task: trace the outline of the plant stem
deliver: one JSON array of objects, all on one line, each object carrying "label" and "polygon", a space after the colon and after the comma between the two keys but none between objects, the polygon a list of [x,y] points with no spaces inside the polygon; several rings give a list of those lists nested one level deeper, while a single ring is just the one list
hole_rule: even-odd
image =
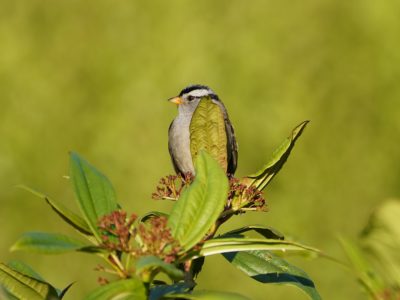
[{"label": "plant stem", "polygon": [[122,272],[124,274],[126,273],[123,271],[125,271],[123,266],[120,260],[115,253],[114,253],[110,254],[110,255],[115,263]]},{"label": "plant stem", "polygon": [[106,269],[106,268],[102,271],[104,272],[115,275],[119,275],[119,273],[110,269]]},{"label": "plant stem", "polygon": [[[115,259],[113,256],[112,260],[112,262],[108,256],[100,255],[116,272],[121,278],[125,278],[126,276],[123,270],[123,268],[120,268],[117,263],[114,263]],[[112,254],[109,255],[112,256]],[[114,255],[115,257],[115,254]]]},{"label": "plant stem", "polygon": [[125,269],[128,273],[129,271],[131,257],[131,254],[129,253],[128,252],[127,257],[125,263]]},{"label": "plant stem", "polygon": [[171,200],[175,201],[179,199],[177,197],[173,198],[175,197],[164,197],[161,199],[166,200]]}]

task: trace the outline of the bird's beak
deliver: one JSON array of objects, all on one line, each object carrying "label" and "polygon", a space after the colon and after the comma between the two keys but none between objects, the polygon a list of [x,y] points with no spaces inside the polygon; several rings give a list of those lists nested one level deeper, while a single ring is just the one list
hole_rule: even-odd
[{"label": "bird's beak", "polygon": [[179,105],[183,103],[182,98],[178,96],[174,97],[173,97],[167,100],[170,101],[172,103]]}]

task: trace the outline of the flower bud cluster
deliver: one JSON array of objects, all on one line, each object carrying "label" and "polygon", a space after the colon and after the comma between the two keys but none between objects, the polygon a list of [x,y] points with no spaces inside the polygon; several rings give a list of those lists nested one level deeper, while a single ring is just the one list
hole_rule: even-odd
[{"label": "flower bud cluster", "polygon": [[155,192],[152,194],[152,198],[156,200],[162,200],[166,199],[173,200],[177,200],[184,188],[189,185],[193,181],[194,177],[192,173],[188,172],[183,175],[169,175],[161,178]]},{"label": "flower bud cluster", "polygon": [[267,207],[265,199],[262,192],[254,186],[249,186],[240,181],[240,179],[236,178],[230,178],[230,189],[228,195],[228,200],[226,209],[232,209],[239,212],[243,212],[247,210],[266,211]]},{"label": "flower bud cluster", "polygon": [[169,263],[173,262],[176,260],[181,249],[178,242],[173,238],[167,225],[167,218],[163,216],[154,216],[145,222],[135,222],[138,218],[134,213],[128,218],[126,212],[121,210],[117,210],[103,217],[99,222],[98,227],[100,231],[102,240],[102,247],[111,252],[116,251],[129,254],[135,258],[152,255],[160,258]]}]

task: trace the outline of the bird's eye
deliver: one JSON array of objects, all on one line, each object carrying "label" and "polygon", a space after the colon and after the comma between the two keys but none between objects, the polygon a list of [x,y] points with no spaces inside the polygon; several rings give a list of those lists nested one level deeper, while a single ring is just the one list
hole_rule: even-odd
[{"label": "bird's eye", "polygon": [[188,101],[191,101],[195,99],[195,97],[191,95],[188,96]]}]

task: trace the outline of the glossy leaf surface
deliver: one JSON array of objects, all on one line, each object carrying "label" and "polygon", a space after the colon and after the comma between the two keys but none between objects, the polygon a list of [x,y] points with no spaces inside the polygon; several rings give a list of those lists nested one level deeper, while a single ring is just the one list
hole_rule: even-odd
[{"label": "glossy leaf surface", "polygon": [[285,260],[268,251],[248,251],[244,252],[232,252],[223,254],[223,256],[235,266],[252,278],[260,282],[265,283],[287,284],[296,286],[308,295],[312,300],[320,300],[321,298],[317,291],[313,282],[304,271],[290,264]]},{"label": "glossy leaf surface", "polygon": [[208,154],[204,151],[200,151],[195,163],[196,173],[197,174],[193,182],[182,194],[178,201],[176,201],[169,218],[168,224],[171,229],[172,236],[178,240],[184,249],[190,249],[200,241],[207,233],[216,221],[223,209],[227,197],[228,185],[228,181],[226,175],[216,161]]},{"label": "glossy leaf surface", "polygon": [[297,139],[299,138],[309,121],[305,121],[295,127],[289,137],[273,152],[272,156],[266,165],[259,171],[254,174],[247,176],[251,185],[255,185],[259,190],[263,190],[280,170],[286,161],[289,156],[291,151],[294,146]]},{"label": "glossy leaf surface", "polygon": [[217,238],[211,239],[206,241],[200,251],[200,256],[206,256],[221,253],[244,251],[259,250],[266,250],[275,251],[283,253],[289,252],[298,253],[311,253],[318,254],[321,252],[314,248],[310,247],[294,242],[284,240],[270,239],[254,238],[238,237],[234,238],[230,237],[224,238]]},{"label": "glossy leaf surface", "polygon": [[31,277],[40,281],[44,281],[45,280],[28,265],[20,261],[11,261],[7,263],[7,266],[16,271],[27,276]]},{"label": "glossy leaf surface", "polygon": [[95,290],[90,294],[83,300],[147,300],[146,290],[142,282],[134,278],[129,279],[116,281],[100,287]]},{"label": "glossy leaf surface", "polygon": [[57,254],[74,251],[85,251],[85,248],[90,246],[76,239],[60,234],[37,232],[28,232],[23,234],[11,248],[11,251],[15,251],[20,250],[48,254]]},{"label": "glossy leaf surface", "polygon": [[70,161],[71,177],[79,205],[84,216],[92,232],[99,238],[97,226],[99,219],[105,215],[110,213],[118,209],[118,206],[114,189],[107,177],[101,173],[94,167],[76,154],[72,152],[70,155]]},{"label": "glossy leaf surface", "polygon": [[162,272],[168,275],[171,279],[176,280],[178,280],[183,279],[184,275],[183,271],[180,270],[173,265],[165,262],[159,258],[154,256],[146,256],[139,259],[136,264],[136,273],[139,277],[143,272]]},{"label": "glossy leaf surface", "polygon": [[18,299],[23,300],[55,300],[59,299],[56,290],[49,284],[26,275],[14,270],[6,265],[0,262],[0,285],[4,286],[9,293]]}]

